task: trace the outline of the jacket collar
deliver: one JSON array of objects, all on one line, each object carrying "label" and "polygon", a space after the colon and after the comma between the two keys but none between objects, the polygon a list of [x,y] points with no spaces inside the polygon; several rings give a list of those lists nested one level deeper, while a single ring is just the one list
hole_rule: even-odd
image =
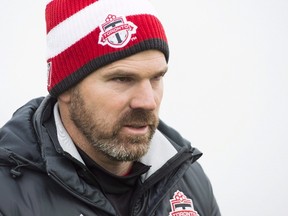
[{"label": "jacket collar", "polygon": [[[140,159],[140,162],[148,166],[151,166],[150,170],[146,173],[142,175],[142,181],[144,181],[167,162],[172,157],[177,154],[177,150],[175,148],[162,133],[157,129],[151,141],[149,150],[148,150],[147,154]],[[68,133],[64,127],[60,118],[58,107],[58,103],[56,103],[53,110],[54,114],[58,140],[64,152],[68,153],[74,158],[84,164],[84,162],[79,153],[76,147]]]}]

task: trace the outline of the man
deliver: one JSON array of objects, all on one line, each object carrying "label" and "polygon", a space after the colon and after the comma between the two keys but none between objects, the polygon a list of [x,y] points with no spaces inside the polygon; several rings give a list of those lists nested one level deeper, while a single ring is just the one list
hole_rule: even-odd
[{"label": "man", "polygon": [[49,96],[32,100],[16,111],[10,121],[0,129],[0,168],[1,190],[0,215],[7,216],[100,216],[147,216],[151,215],[164,216],[188,215],[193,216],[220,216],[219,210],[213,194],[211,184],[197,161],[202,154],[178,133],[159,119],[159,112],[163,91],[163,77],[167,71],[169,54],[167,39],[163,28],[153,8],[147,0],[49,0],[46,9],[48,64],[49,73],[48,84]]}]

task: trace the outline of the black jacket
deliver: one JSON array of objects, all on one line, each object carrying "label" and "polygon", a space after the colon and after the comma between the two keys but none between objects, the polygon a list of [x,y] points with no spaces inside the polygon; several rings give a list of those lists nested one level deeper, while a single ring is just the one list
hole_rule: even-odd
[{"label": "black jacket", "polygon": [[[11,120],[4,125],[0,130],[0,216],[104,216],[117,215],[112,205],[98,187],[97,178],[90,173],[86,166],[81,163],[63,150],[58,142],[53,114],[53,107],[56,100],[48,96],[44,98],[39,98],[32,100],[15,112]],[[195,216],[197,211],[200,216],[221,216],[213,194],[211,184],[200,166],[196,161],[202,154],[194,148],[174,130],[166,125],[161,121],[158,129],[170,142],[177,153],[163,164],[147,177],[143,179],[142,185],[135,192],[130,208],[131,216],[169,216],[184,215]],[[164,158],[165,150],[151,156],[151,164],[153,168],[154,159]],[[185,198],[180,201],[179,197]]]}]

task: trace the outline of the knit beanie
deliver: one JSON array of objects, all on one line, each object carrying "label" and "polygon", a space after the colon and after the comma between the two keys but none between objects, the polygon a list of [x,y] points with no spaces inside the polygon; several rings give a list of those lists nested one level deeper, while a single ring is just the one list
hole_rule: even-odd
[{"label": "knit beanie", "polygon": [[153,49],[159,50],[164,53],[167,63],[169,56],[169,52],[167,40],[163,27],[156,14],[155,8],[151,4],[149,0],[47,0],[45,15],[46,20],[47,42],[48,83],[47,87],[48,91],[53,97],[57,97],[62,93],[79,82],[91,73],[101,67],[113,62],[143,51]]}]

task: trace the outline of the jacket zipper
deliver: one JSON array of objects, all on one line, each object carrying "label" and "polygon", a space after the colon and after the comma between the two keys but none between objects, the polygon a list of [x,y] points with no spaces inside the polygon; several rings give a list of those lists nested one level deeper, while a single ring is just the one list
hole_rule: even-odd
[{"label": "jacket zipper", "polygon": [[[131,200],[133,200],[131,207],[131,216],[138,216],[135,209],[138,205],[137,202],[141,202],[141,198],[145,192],[149,190],[153,185],[161,179],[162,179],[169,174],[171,174],[177,167],[179,168],[181,164],[182,164],[190,158],[192,160],[195,156],[192,155],[191,152],[186,152],[182,151],[177,154],[173,159],[174,160],[170,160],[159,170],[157,171],[158,175],[153,177],[153,179],[148,180],[145,185],[145,186],[139,189],[135,192],[135,198]],[[149,215],[151,215],[152,216],[157,208],[158,205],[155,205],[153,209]],[[157,203],[158,204],[165,197],[163,196],[162,196]],[[172,184],[174,185],[178,182],[176,181]],[[166,193],[169,191],[168,189]]]}]

